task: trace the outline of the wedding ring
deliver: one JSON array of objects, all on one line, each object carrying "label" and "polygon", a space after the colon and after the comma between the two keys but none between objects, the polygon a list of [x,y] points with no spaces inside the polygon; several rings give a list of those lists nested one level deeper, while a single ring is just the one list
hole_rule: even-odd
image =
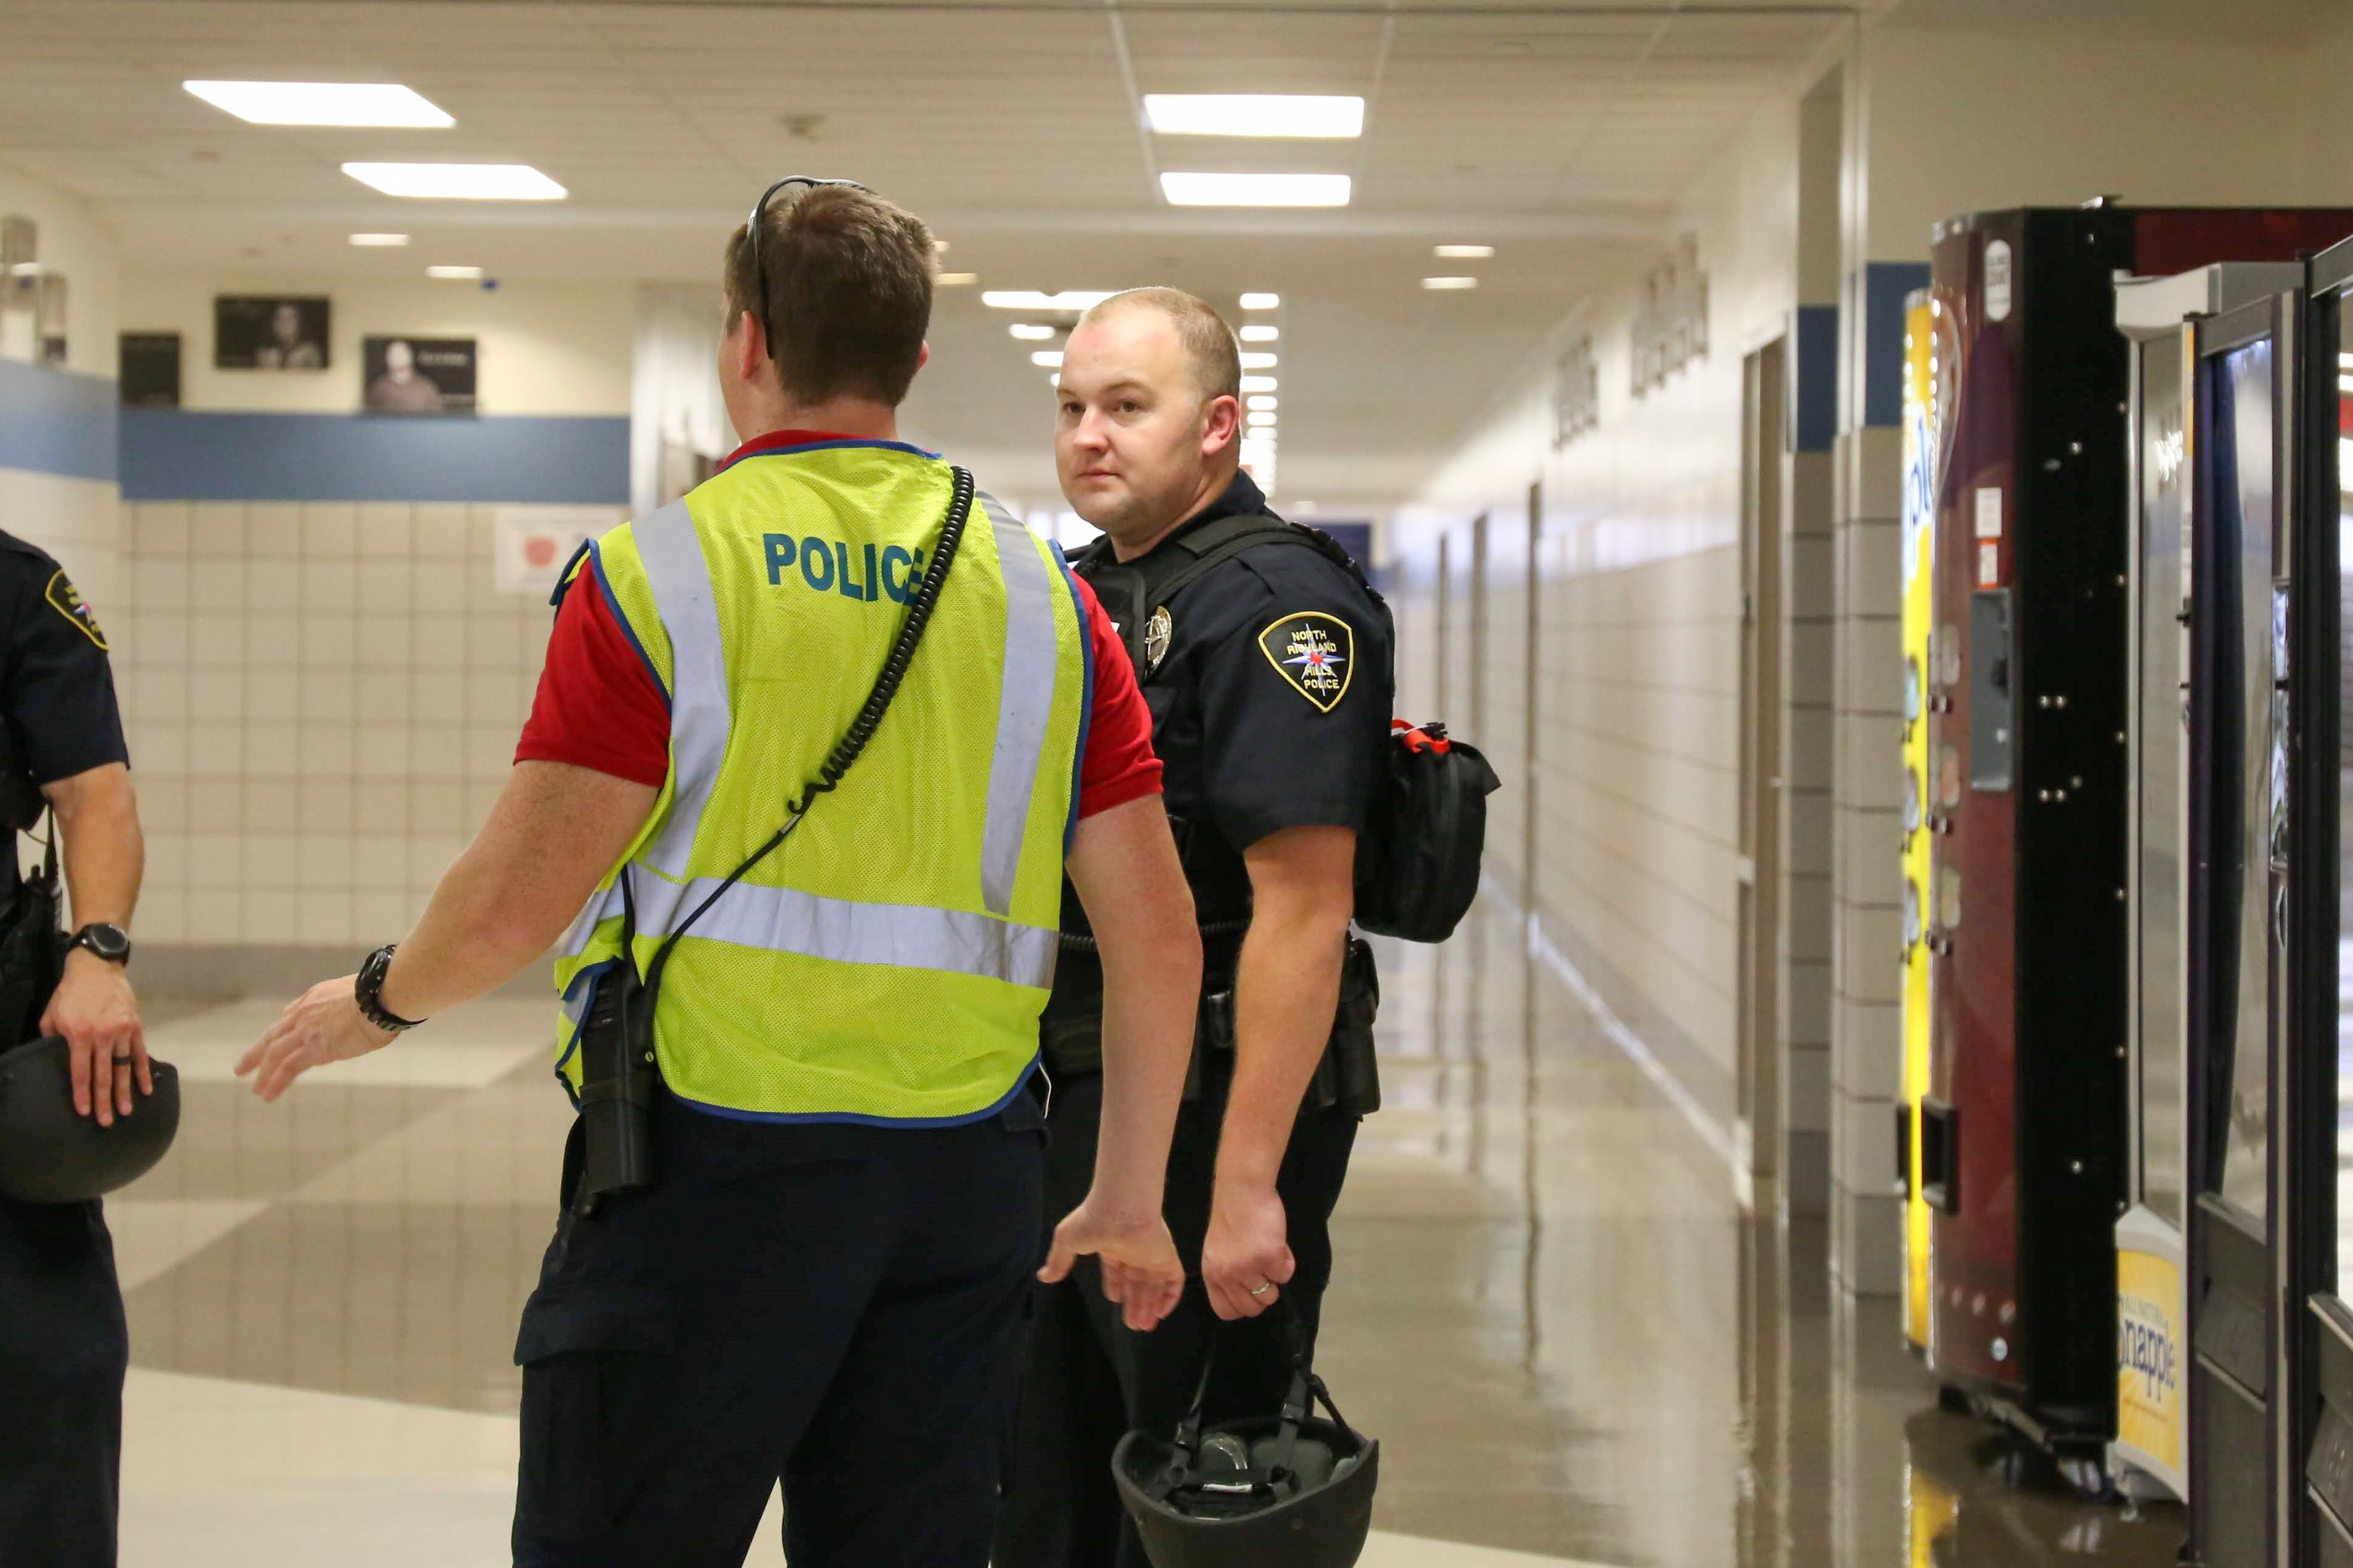
[{"label": "wedding ring", "polygon": [[1274,1287],[1272,1281],[1269,1280],[1247,1293],[1254,1299],[1262,1297]]}]

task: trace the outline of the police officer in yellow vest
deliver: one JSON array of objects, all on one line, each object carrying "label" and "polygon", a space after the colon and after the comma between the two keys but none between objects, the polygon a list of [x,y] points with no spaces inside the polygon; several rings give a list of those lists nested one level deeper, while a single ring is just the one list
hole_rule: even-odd
[{"label": "police officer in yellow vest", "polygon": [[[1091,1253],[1130,1323],[1148,1329],[1174,1306],[1183,1278],[1159,1209],[1200,972],[1193,911],[1160,805],[1143,703],[1104,616],[1058,555],[937,458],[897,440],[894,412],[926,354],[934,247],[920,221],[849,183],[795,179],[773,188],[728,246],[721,379],[744,448],[685,500],[603,536],[568,575],[536,707],[507,789],[406,941],[295,1002],[238,1068],[272,1100],[305,1069],[381,1047],[415,1022],[489,990],[554,945],[565,1006],[563,1079],[586,1106],[565,1152],[564,1212],[521,1329],[522,1458],[512,1546],[518,1565],[740,1564],[780,1478],[795,1568],[986,1568],[1030,1277],[1039,1266],[1042,1127],[1031,1079],[1066,869],[1093,920],[1108,981],[1105,1130],[1094,1187],[1055,1234],[1048,1276]],[[607,1078],[596,1054],[612,1016],[650,1009],[642,1039],[650,1111],[625,1158],[598,1129],[628,1125],[634,1057]],[[871,723],[884,667],[931,606],[879,723]]]}]

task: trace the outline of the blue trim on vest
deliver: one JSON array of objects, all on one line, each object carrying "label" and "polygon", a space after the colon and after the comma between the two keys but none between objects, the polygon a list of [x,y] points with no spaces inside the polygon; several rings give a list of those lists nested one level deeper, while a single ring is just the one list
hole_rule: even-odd
[{"label": "blue trim on vest", "polygon": [[592,556],[594,539],[584,539],[561,570],[549,601],[551,606],[559,610],[583,560]]},{"label": "blue trim on vest", "polygon": [[658,669],[629,620],[611,596],[601,563],[601,552],[598,541],[591,540],[583,542],[591,557],[591,567],[596,574],[595,590],[604,596],[608,609],[643,663],[668,709],[672,705],[671,694],[659,674]]},{"label": "blue trim on vest", "polygon": [[902,441],[880,439],[839,438],[776,447],[733,455],[713,472],[725,472],[738,462],[755,458],[798,455],[810,452],[842,449],[875,449],[897,451],[933,460],[941,460],[941,454]]},{"label": "blue trim on vest", "polygon": [[1047,542],[1071,597],[1078,623],[1082,661],[1082,701],[1076,751],[1073,757],[1070,807],[1065,835],[1065,858],[1073,847],[1081,810],[1083,771],[1092,718],[1095,679],[1092,619],[1087,611],[1087,605],[1059,542],[1049,539]]},{"label": "blue trim on vest", "polygon": [[1038,1069],[1039,1058],[1034,1057],[1018,1077],[1011,1089],[996,1103],[982,1110],[955,1117],[938,1118],[892,1118],[856,1113],[773,1113],[748,1111],[697,1101],[670,1091],[679,1103],[695,1110],[728,1120],[779,1125],[855,1125],[909,1131],[950,1128],[980,1122],[999,1115],[1025,1089],[1032,1073]]},{"label": "blue trim on vest", "polygon": [[622,959],[617,956],[586,967],[575,974],[571,984],[563,994],[563,1000],[567,1003],[585,981],[592,987],[580,1010],[580,1020],[575,1025],[554,1069],[554,1075],[576,1113],[582,1109],[578,1095],[565,1071],[576,1054],[585,1031],[586,1020],[594,1005],[594,988],[605,973],[618,966]]}]

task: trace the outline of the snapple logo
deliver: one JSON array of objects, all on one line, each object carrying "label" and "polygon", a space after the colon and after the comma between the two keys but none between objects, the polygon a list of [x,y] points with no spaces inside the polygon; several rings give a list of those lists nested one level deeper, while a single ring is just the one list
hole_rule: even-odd
[{"label": "snapple logo", "polygon": [[2118,1353],[2120,1367],[2143,1378],[2147,1396],[2154,1400],[2172,1392],[2178,1384],[2177,1355],[2172,1335],[2159,1325],[2163,1321],[2154,1303],[2127,1298],[2120,1306]]}]

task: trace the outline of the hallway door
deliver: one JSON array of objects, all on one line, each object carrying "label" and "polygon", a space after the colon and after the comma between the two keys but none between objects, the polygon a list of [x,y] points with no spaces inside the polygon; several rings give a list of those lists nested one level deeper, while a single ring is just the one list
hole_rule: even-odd
[{"label": "hallway door", "polygon": [[1780,807],[1784,710],[1782,584],[1787,458],[1784,371],[1786,340],[1778,340],[1746,357],[1744,369],[1741,574],[1737,975],[1738,1184],[1748,1207],[1769,1195],[1781,1173]]}]

